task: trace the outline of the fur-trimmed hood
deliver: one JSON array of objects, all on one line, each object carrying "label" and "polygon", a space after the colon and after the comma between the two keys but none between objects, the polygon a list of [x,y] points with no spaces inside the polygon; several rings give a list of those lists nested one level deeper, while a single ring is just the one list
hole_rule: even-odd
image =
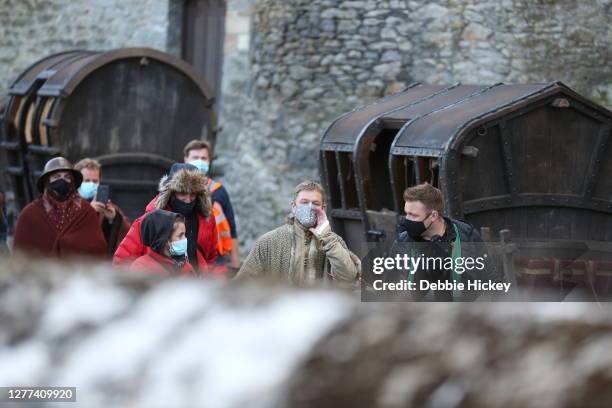
[{"label": "fur-trimmed hood", "polygon": [[198,170],[192,170],[183,168],[174,173],[172,176],[166,175],[161,178],[159,185],[159,195],[155,204],[155,208],[160,209],[165,209],[169,204],[173,193],[196,193],[196,211],[200,212],[205,218],[210,218],[212,205],[210,194],[207,187],[207,179],[205,175]]}]

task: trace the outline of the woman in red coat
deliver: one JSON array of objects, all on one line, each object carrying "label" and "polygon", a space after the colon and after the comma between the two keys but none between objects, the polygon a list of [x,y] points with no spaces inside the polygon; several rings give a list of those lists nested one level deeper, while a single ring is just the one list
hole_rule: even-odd
[{"label": "woman in red coat", "polygon": [[[186,234],[188,241],[187,255],[190,263],[200,275],[208,274],[207,264],[215,262],[217,255],[217,239],[216,224],[212,209],[209,192],[206,187],[206,177],[195,167],[190,164],[176,164],[172,166],[169,175],[162,178],[160,182],[158,196],[153,199],[146,208],[145,214],[157,209],[162,209],[178,213],[184,216],[186,221]],[[113,258],[113,266],[128,268],[134,260],[146,253],[146,247],[142,241],[140,227],[144,216],[134,221],[129,231],[118,247]]]},{"label": "woman in red coat", "polygon": [[188,241],[185,234],[185,218],[178,214],[163,210],[154,210],[146,215],[141,224],[141,235],[143,244],[147,246],[146,254],[136,259],[129,268],[134,271],[150,272],[167,275],[195,276],[195,272],[188,260],[187,253]]},{"label": "woman in red coat", "polygon": [[42,195],[26,206],[21,212],[18,219],[15,232],[13,249],[17,252],[25,252],[54,257],[79,256],[104,256],[107,245],[95,211],[91,207],[88,202],[81,198],[77,191],[83,179],[80,172],[73,170],[71,163],[63,157],[57,157],[47,161],[42,174],[37,181],[37,186]]}]

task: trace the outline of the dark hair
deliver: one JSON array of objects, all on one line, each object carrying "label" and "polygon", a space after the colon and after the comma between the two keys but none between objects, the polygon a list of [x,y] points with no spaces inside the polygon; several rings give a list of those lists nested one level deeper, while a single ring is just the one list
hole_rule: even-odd
[{"label": "dark hair", "polygon": [[190,151],[192,150],[196,150],[207,149],[209,155],[211,159],[213,155],[212,146],[208,141],[202,140],[196,140],[198,139],[190,141],[186,146],[185,146],[183,151],[184,153],[184,157],[188,156]]},{"label": "dark hair", "polygon": [[185,224],[186,223],[186,219],[182,214],[176,213],[175,223],[181,223]]}]

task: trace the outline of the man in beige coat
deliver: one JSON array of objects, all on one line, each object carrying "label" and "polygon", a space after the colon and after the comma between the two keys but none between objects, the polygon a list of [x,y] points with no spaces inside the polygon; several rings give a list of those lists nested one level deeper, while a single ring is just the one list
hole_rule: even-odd
[{"label": "man in beige coat", "polygon": [[325,213],[325,199],[323,187],[316,182],[304,181],[296,187],[293,201],[291,202],[292,212],[286,224],[267,233],[258,239],[242,266],[236,278],[240,280],[252,277],[266,277],[299,285],[310,285],[319,280],[354,282],[358,279],[361,267],[359,258],[348,249],[343,239],[332,231]]}]

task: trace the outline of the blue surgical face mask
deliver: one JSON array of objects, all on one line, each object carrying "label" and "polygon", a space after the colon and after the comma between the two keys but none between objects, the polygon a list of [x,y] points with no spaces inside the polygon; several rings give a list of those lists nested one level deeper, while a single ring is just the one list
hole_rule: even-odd
[{"label": "blue surgical face mask", "polygon": [[200,159],[196,160],[194,160],[187,163],[196,167],[202,172],[207,175],[210,168],[209,163],[204,161]]},{"label": "blue surgical face mask", "polygon": [[174,256],[178,256],[183,255],[187,252],[187,248],[188,242],[187,238],[186,238],[176,241],[172,241],[170,244],[170,254]]},{"label": "blue surgical face mask", "polygon": [[83,182],[80,186],[78,190],[78,191],[82,198],[89,200],[93,199],[97,191],[98,187],[98,183],[90,182]]}]

